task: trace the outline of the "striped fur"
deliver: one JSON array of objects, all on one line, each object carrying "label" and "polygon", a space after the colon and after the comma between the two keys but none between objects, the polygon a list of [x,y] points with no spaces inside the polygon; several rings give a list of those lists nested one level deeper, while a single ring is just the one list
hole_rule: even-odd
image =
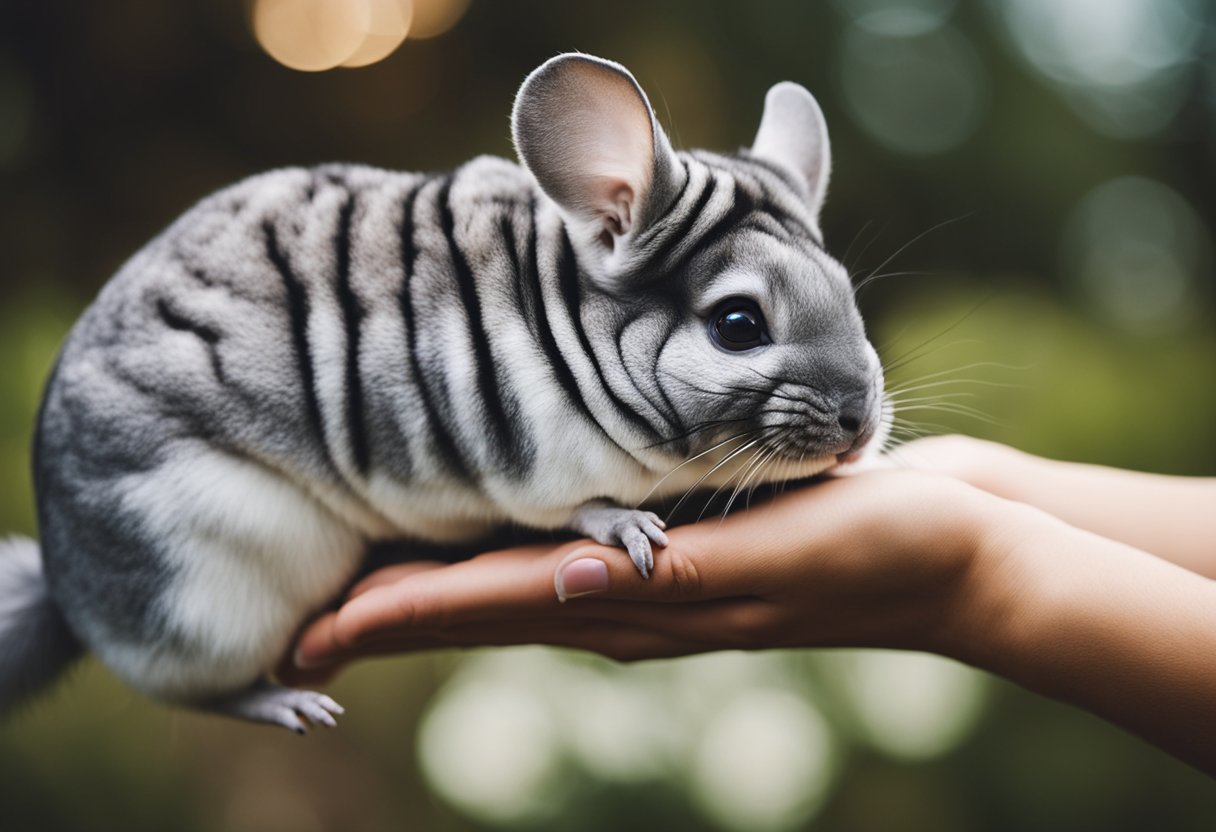
[{"label": "striped fur", "polygon": [[[741,482],[743,462],[764,481],[811,474],[835,463],[855,437],[842,429],[842,401],[862,397],[870,427],[878,423],[881,374],[854,305],[846,272],[822,248],[817,217],[827,176],[798,170],[769,139],[733,155],[671,152],[639,88],[638,111],[650,119],[651,154],[603,220],[529,156],[561,136],[546,134],[539,143],[518,134],[530,98],[550,94],[526,87],[517,106],[517,141],[530,168],[483,156],[445,175],[398,173],[351,165],[279,170],[246,180],[203,200],[123,266],[71,332],[46,393],[35,452],[43,563],[51,591],[75,635],[132,685],[154,696],[189,703],[244,688],[275,663],[304,617],[331,599],[357,569],[369,540],[473,541],[504,524],[566,529],[582,504],[604,499],[628,507],[652,497]],[[727,353],[706,332],[723,298],[753,297],[768,321],[773,343],[751,353]],[[633,78],[615,65],[570,55],[542,67],[536,79],[588,67],[627,90]],[[755,450],[719,466],[754,436]]]}]

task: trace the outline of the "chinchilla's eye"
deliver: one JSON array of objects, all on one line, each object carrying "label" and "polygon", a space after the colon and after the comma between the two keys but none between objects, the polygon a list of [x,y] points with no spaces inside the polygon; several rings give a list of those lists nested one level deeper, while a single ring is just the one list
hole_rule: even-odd
[{"label": "chinchilla's eye", "polygon": [[712,317],[710,323],[710,336],[714,343],[727,350],[736,351],[748,350],[770,342],[763,317],[754,302],[744,298],[733,298],[722,303]]}]

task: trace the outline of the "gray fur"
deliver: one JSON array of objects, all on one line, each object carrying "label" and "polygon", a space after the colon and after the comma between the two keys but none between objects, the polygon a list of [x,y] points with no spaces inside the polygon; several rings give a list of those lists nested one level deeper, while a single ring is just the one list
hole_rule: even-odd
[{"label": "gray fur", "polygon": [[[47,390],[39,424],[35,471],[44,563],[51,593],[75,635],[130,684],[155,697],[285,725],[283,707],[323,721],[316,698],[269,689],[262,680],[306,617],[332,599],[356,571],[368,542],[389,539],[473,541],[504,524],[577,530],[626,547],[644,574],[666,537],[648,514],[628,509],[651,497],[813,474],[860,447],[881,426],[881,370],[864,333],[845,271],[819,245],[817,191],[803,179],[810,169],[826,184],[826,154],[772,137],[773,124],[804,123],[819,112],[788,92],[769,101],[796,113],[766,112],[767,138],[737,155],[673,152],[637,82],[620,66],[585,56],[561,56],[533,73],[515,104],[515,138],[526,167],[483,156],[444,176],[398,173],[351,165],[279,170],[248,179],[201,201],[123,266],[73,328]],[[733,296],[748,296],[767,319],[773,342],[751,352],[730,352],[710,342],[715,310]],[[27,673],[0,664],[0,691]],[[0,638],[4,650],[22,625],[14,612]],[[53,621],[52,607],[38,600],[24,605]],[[578,137],[578,147],[562,150],[562,135]],[[30,667],[56,665],[63,650]],[[827,152],[821,124],[812,139]]]},{"label": "gray fur", "polygon": [[73,636],[51,598],[44,579],[37,543],[23,538],[0,539],[0,711],[11,708],[55,680],[82,652],[81,645]]}]

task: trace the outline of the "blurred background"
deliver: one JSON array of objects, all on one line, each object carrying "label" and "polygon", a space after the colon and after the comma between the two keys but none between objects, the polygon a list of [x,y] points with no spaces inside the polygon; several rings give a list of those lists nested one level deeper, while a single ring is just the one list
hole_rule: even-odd
[{"label": "blurred background", "polygon": [[[1216,221],[1216,6],[1209,0],[955,0],[502,2],[498,0],[106,0],[2,0],[0,29],[0,532],[35,533],[27,454],[41,386],[60,339],[119,263],[198,198],[233,180],[270,167],[345,159],[399,169],[443,169],[481,152],[511,156],[507,116],[514,91],[529,70],[557,52],[579,49],[626,63],[649,93],[676,146],[731,149],[751,142],[768,85],[790,78],[817,95],[831,127],[835,168],[824,223],[829,245],[862,282],[861,303],[883,358],[904,361],[891,381],[952,380],[958,397],[904,415],[909,433],[964,431],[1053,456],[1180,474],[1216,474],[1216,315],[1213,302],[1213,231]],[[1208,830],[1216,828],[1216,787],[1193,771],[1100,721],[942,659],[877,651],[730,653],[624,667],[574,653],[531,648],[422,655],[358,667],[332,687],[349,711],[338,731],[296,736],[165,709],[130,694],[94,662],[0,729],[0,827],[17,830],[623,829],[821,830]]]}]

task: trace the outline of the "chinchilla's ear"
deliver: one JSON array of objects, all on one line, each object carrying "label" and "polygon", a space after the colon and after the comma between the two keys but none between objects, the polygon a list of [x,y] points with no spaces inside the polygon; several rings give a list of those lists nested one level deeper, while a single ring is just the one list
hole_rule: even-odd
[{"label": "chinchilla's ear", "polygon": [[805,187],[805,195],[817,224],[826,194],[831,168],[831,153],[826,123],[821,110],[811,93],[800,85],[792,82],[782,82],[773,86],[766,95],[764,111],[751,151],[752,155],[760,159],[780,166],[796,176],[796,181]]},{"label": "chinchilla's ear", "polygon": [[644,93],[630,72],[617,63],[586,55],[570,52],[551,59],[527,76],[516,97],[512,117],[513,139],[520,159],[544,190],[562,209],[568,225],[609,271],[626,264],[629,239],[663,214],[677,194],[685,174]]}]

